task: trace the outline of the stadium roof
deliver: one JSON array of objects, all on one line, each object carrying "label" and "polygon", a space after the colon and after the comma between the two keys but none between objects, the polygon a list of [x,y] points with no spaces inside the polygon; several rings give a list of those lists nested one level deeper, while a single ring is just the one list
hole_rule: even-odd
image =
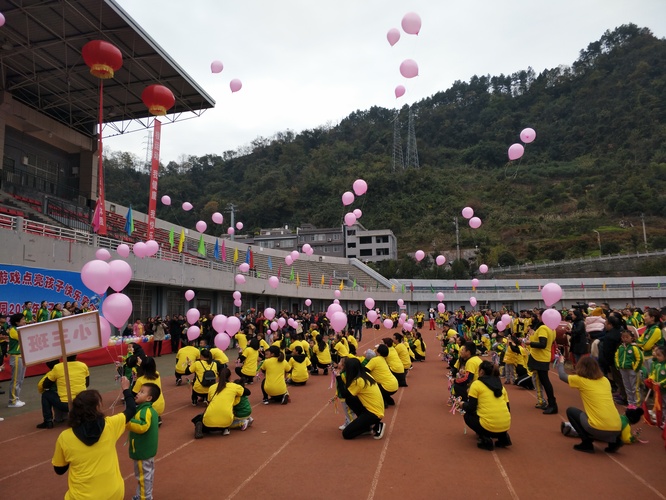
[{"label": "stadium roof", "polygon": [[99,113],[99,80],[90,74],[81,54],[82,47],[89,41],[98,39],[107,41],[119,48],[123,55],[123,65],[113,78],[104,81],[103,98],[104,136],[111,136],[146,128],[152,125],[153,118],[141,100],[141,92],[149,85],[159,83],[171,89],[176,99],[175,105],[161,121],[166,123],[199,116],[207,109],[214,107],[215,102],[114,0],[3,0],[2,12],[6,19],[5,25],[0,29],[0,90],[8,92],[17,100],[88,136],[95,136]]}]

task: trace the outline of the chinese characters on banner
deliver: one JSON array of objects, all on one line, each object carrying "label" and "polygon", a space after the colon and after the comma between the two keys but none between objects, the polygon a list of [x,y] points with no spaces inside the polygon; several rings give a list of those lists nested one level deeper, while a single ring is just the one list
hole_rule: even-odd
[{"label": "chinese characters on banner", "polygon": [[18,328],[21,351],[25,365],[29,366],[62,357],[61,332],[64,341],[66,356],[96,349],[102,347],[101,334],[99,323],[99,313],[95,311],[70,316],[59,319],[28,325]]},{"label": "chinese characters on banner", "polygon": [[150,185],[149,194],[148,219],[147,240],[154,240],[155,230],[156,208],[159,168],[159,158],[161,135],[161,122],[155,118],[154,123],[154,133],[151,160]]}]

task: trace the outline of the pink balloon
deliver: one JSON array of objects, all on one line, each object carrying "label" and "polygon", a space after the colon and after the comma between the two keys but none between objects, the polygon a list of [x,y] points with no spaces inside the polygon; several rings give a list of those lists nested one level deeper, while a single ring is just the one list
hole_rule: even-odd
[{"label": "pink balloon", "polygon": [[195,293],[193,290],[189,289],[184,294],[187,301],[191,301],[195,297]]},{"label": "pink balloon", "polygon": [[411,332],[413,328],[413,325],[409,323],[405,323],[403,326],[406,331],[410,331]]},{"label": "pink balloon", "polygon": [[477,299],[474,297],[470,297],[469,303],[470,301],[470,303],[473,307],[476,306],[477,302]]},{"label": "pink balloon", "polygon": [[373,309],[375,304],[375,302],[373,298],[367,297],[369,298],[366,298],[364,303],[367,309]]},{"label": "pink balloon", "polygon": [[326,316],[330,320],[334,312],[343,312],[342,307],[338,304],[340,303],[333,303],[329,305],[327,309]]},{"label": "pink balloon", "polygon": [[119,329],[123,327],[132,313],[132,302],[127,296],[121,293],[113,293],[106,297],[102,304],[102,312],[107,321]]},{"label": "pink balloon", "polygon": [[352,213],[353,213],[357,220],[361,218],[362,216],[362,211],[359,209],[354,209]]},{"label": "pink balloon", "polygon": [[211,217],[213,222],[217,224],[222,224],[223,222],[223,216],[221,213],[217,212],[214,212]]},{"label": "pink balloon", "polygon": [[536,132],[531,128],[526,128],[521,131],[520,136],[521,141],[525,143],[530,143],[534,141],[536,137]]},{"label": "pink balloon", "polygon": [[193,341],[199,338],[200,334],[200,329],[198,326],[192,325],[194,326],[190,326],[187,330],[187,337],[189,341]]},{"label": "pink balloon", "polygon": [[225,327],[226,331],[229,336],[233,336],[240,330],[241,326],[241,322],[239,318],[235,316],[230,316],[227,320],[226,326]]},{"label": "pink balloon", "polygon": [[340,332],[346,327],[347,323],[347,316],[344,312],[340,311],[335,311],[330,319],[331,326],[335,332]]},{"label": "pink balloon", "polygon": [[107,261],[109,260],[111,256],[110,252],[106,249],[102,248],[103,249],[98,249],[95,254],[96,258],[103,261]]},{"label": "pink balloon", "polygon": [[248,263],[243,263],[239,265],[239,271],[245,273],[247,273],[248,272],[250,268]]},{"label": "pink balloon", "polygon": [[546,309],[542,314],[541,318],[544,324],[550,329],[555,330],[559,325],[562,320],[561,315],[559,311],[555,309]]},{"label": "pink balloon", "polygon": [[155,255],[159,250],[159,243],[156,242],[158,241],[153,240],[149,240],[145,242],[146,246],[146,256],[150,257],[151,256]]},{"label": "pink balloon", "polygon": [[143,242],[138,242],[133,245],[133,252],[135,256],[141,259],[145,258],[145,257],[147,253],[147,248],[145,243]]},{"label": "pink balloon", "polygon": [[240,308],[242,304],[242,300],[240,299],[236,299],[235,301],[234,299],[234,303],[235,307],[236,307]]},{"label": "pink balloon", "polygon": [[270,329],[275,332],[276,331],[278,330],[279,326],[277,322],[275,321],[274,321],[270,323]]},{"label": "pink balloon", "polygon": [[386,318],[383,322],[384,327],[388,329],[394,328],[393,327],[393,323],[392,319],[388,318]]},{"label": "pink balloon", "polygon": [[207,223],[201,220],[196,223],[196,227],[197,231],[201,233],[205,232],[207,228]]},{"label": "pink balloon", "polygon": [[298,323],[293,318],[289,318],[287,321],[287,324],[290,326],[295,329],[298,327]]},{"label": "pink balloon", "polygon": [[100,322],[100,329],[101,335],[102,347],[106,347],[108,345],[111,334],[111,327],[109,322],[105,318],[100,316],[99,320]]},{"label": "pink balloon", "polygon": [[516,160],[522,157],[524,153],[524,146],[518,143],[515,143],[510,146],[508,150],[508,156],[509,160]]},{"label": "pink balloon", "polygon": [[168,206],[172,205],[171,204],[171,200],[170,196],[166,195],[165,195],[161,197],[161,201],[163,205]]},{"label": "pink balloon", "polygon": [[236,300],[241,299],[242,295],[240,291],[234,291],[232,295],[232,297]]},{"label": "pink balloon", "polygon": [[368,320],[372,323],[374,323],[378,318],[378,314],[372,309],[371,309],[367,312],[366,316]]},{"label": "pink balloon", "polygon": [[362,179],[358,179],[354,181],[353,186],[353,190],[356,195],[356,196],[360,196],[366,193],[368,187],[366,182]]},{"label": "pink balloon", "polygon": [[425,255],[424,251],[420,250],[417,250],[415,253],[415,258],[417,262],[420,262],[425,256]]},{"label": "pink balloon", "polygon": [[302,251],[308,255],[309,255],[309,253],[312,249],[311,245],[307,243],[305,243],[302,248]]},{"label": "pink balloon", "polygon": [[192,210],[193,206],[190,202],[184,202],[182,205],[182,209],[185,211],[189,211]]},{"label": "pink balloon", "polygon": [[501,332],[505,330],[506,328],[506,326],[504,322],[502,321],[500,321],[495,325],[498,331]]},{"label": "pink balloon", "polygon": [[305,301],[305,305],[308,307],[310,307],[312,303],[311,299],[306,299]]},{"label": "pink balloon", "polygon": [[400,65],[400,72],[403,77],[408,78],[412,78],[418,76],[418,65],[415,60],[409,59],[405,59]]},{"label": "pink balloon", "polygon": [[394,93],[396,98],[398,98],[402,97],[405,93],[406,90],[404,86],[403,85],[399,85],[395,87]]},{"label": "pink balloon", "polygon": [[264,309],[264,316],[270,321],[274,319],[276,314],[276,312],[274,308],[270,308],[270,307]]},{"label": "pink balloon", "polygon": [[223,351],[225,351],[229,347],[231,340],[229,336],[225,333],[219,333],[215,336],[214,341],[214,343],[217,348]]},{"label": "pink balloon", "polygon": [[268,282],[269,286],[275,289],[278,288],[279,284],[279,279],[275,276],[271,276],[270,278],[269,276]]},{"label": "pink balloon", "polygon": [[420,17],[417,13],[413,12],[409,12],[403,16],[401,23],[402,28],[406,33],[414,35],[418,35],[421,29],[422,22]]},{"label": "pink balloon", "polygon": [[186,313],[186,318],[188,323],[191,325],[195,324],[200,318],[200,313],[198,309],[194,308],[190,308]]},{"label": "pink balloon", "polygon": [[220,60],[215,60],[211,62],[211,72],[215,74],[216,74],[220,73],[223,69],[223,64]]},{"label": "pink balloon", "polygon": [[441,302],[439,302],[437,308],[438,306],[438,312],[443,313],[446,311],[446,305]]},{"label": "pink balloon", "polygon": [[487,273],[488,271],[488,266],[485,264],[481,264],[479,268],[479,271],[483,274]]},{"label": "pink balloon", "polygon": [[477,287],[479,284],[479,280],[477,278],[473,278],[471,282],[473,287]]},{"label": "pink balloon", "polygon": [[404,304],[404,300],[402,299],[398,299],[397,302],[398,306],[402,307]]},{"label": "pink balloon", "polygon": [[393,46],[399,41],[401,35],[399,30],[395,28],[393,28],[388,31],[387,35],[387,39],[390,45]]},{"label": "pink balloon", "polygon": [[550,307],[561,299],[563,294],[562,289],[558,284],[552,282],[547,284],[542,288],[541,293],[542,297],[547,307]]},{"label": "pink balloon", "polygon": [[341,291],[339,290],[335,290],[334,292],[334,296],[337,298],[339,298],[341,295]]},{"label": "pink balloon", "polygon": [[510,315],[508,314],[503,314],[501,317],[501,321],[507,326],[511,324],[512,323],[512,319]]},{"label": "pink balloon", "polygon": [[118,245],[116,252],[122,257],[126,258],[128,257],[130,253],[130,249],[128,245],[123,243],[123,244]]},{"label": "pink balloon", "polygon": [[335,299],[334,299],[333,303],[336,304],[338,304],[339,306],[340,302],[337,298]]},{"label": "pink balloon", "polygon": [[232,227],[228,227],[227,232],[228,235],[233,235],[235,233],[235,229]]},{"label": "pink balloon", "polygon": [[280,317],[277,321],[279,327],[282,328],[283,328],[286,323],[286,321],[284,317]]},{"label": "pink balloon", "polygon": [[225,315],[221,314],[218,314],[213,317],[212,325],[215,331],[219,333],[225,332],[224,331],[227,323],[227,319],[228,319]]},{"label": "pink balloon", "polygon": [[445,296],[443,292],[438,292],[436,296],[438,301],[443,301]]},{"label": "pink balloon", "polygon": [[292,256],[292,261],[297,261],[300,256],[299,252],[296,250],[292,251],[290,254],[291,258]]},{"label": "pink balloon", "polygon": [[81,278],[85,286],[94,292],[100,295],[106,293],[107,290],[110,284],[111,276],[111,269],[109,264],[102,260],[92,260],[84,265],[81,271]]},{"label": "pink balloon", "polygon": [[245,283],[246,281],[246,277],[241,274],[237,274],[234,279],[236,284],[238,284],[240,285]]},{"label": "pink balloon", "polygon": [[466,219],[470,219],[474,214],[474,210],[470,207],[465,207],[462,211],[462,216]]},{"label": "pink balloon", "polygon": [[285,256],[285,264],[289,266],[291,266],[293,263],[293,259],[291,255],[289,254]]},{"label": "pink balloon", "polygon": [[347,191],[343,193],[342,198],[342,202],[344,206],[347,206],[353,203],[355,198],[354,194],[349,191]]},{"label": "pink balloon", "polygon": [[238,92],[242,87],[242,82],[238,79],[234,79],[230,81],[230,88],[232,92],[233,93]]},{"label": "pink balloon", "polygon": [[474,229],[476,229],[480,227],[482,223],[480,218],[476,217],[472,217],[469,221],[469,225]]},{"label": "pink balloon", "polygon": [[439,266],[443,265],[446,261],[446,260],[445,256],[441,255],[440,255],[436,257],[436,264]]},{"label": "pink balloon", "polygon": [[240,221],[236,223],[236,229],[240,231],[241,230],[242,230],[244,226],[242,222],[240,222]]},{"label": "pink balloon", "polygon": [[349,212],[344,217],[345,224],[349,227],[353,226],[356,222],[356,217],[353,213]]},{"label": "pink balloon", "polygon": [[117,259],[112,261],[109,263],[110,275],[109,285],[114,291],[119,292],[123,290],[129,283],[132,277],[132,268],[126,261]]}]

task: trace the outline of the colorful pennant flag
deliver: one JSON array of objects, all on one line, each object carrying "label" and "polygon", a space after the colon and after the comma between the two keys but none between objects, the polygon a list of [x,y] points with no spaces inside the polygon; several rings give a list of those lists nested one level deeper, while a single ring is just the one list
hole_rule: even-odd
[{"label": "colorful pennant flag", "polygon": [[267,263],[269,269],[272,270],[273,270],[273,266],[272,261],[270,256],[268,256]]},{"label": "colorful pennant flag", "polygon": [[126,217],[125,231],[129,237],[131,234],[135,231],[134,224],[132,207],[130,204]]},{"label": "colorful pennant flag", "polygon": [[292,281],[295,279],[294,269],[293,266],[291,268],[289,280]]},{"label": "colorful pennant flag", "polygon": [[170,249],[172,252],[175,243],[174,242],[174,230],[172,227],[169,233],[169,239]]},{"label": "colorful pennant flag", "polygon": [[206,250],[205,243],[203,238],[203,234],[201,234],[198,246],[198,250],[197,250],[199,254],[205,257],[206,255]]},{"label": "colorful pennant flag", "polygon": [[344,288],[344,282],[342,279],[339,286],[339,290],[342,291]]},{"label": "colorful pennant flag", "polygon": [[239,255],[238,248],[235,248],[233,258],[233,262],[234,264],[238,261],[239,257]]},{"label": "colorful pennant flag", "polygon": [[221,259],[220,258],[220,254],[219,241],[220,240],[216,239],[214,250],[214,258],[217,260]]},{"label": "colorful pennant flag", "polygon": [[221,257],[223,262],[226,262],[227,258],[226,251],[226,247],[224,239],[223,241],[221,251]]},{"label": "colorful pennant flag", "polygon": [[185,234],[184,229],[181,229],[180,238],[179,236],[178,252],[181,253],[183,252],[183,248],[185,240]]}]

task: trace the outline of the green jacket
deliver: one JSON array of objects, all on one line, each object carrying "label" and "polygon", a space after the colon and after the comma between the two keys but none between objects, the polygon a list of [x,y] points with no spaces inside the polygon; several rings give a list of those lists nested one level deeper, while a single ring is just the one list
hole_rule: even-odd
[{"label": "green jacket", "polygon": [[137,411],[133,419],[128,423],[129,435],[129,455],[132,460],[146,460],[156,456],[158,444],[158,414],[152,407],[152,402],[145,402],[138,406]]},{"label": "green jacket", "polygon": [[642,350],[634,344],[624,345],[626,344],[620,344],[615,354],[615,364],[618,369],[626,369],[638,371],[642,365],[644,359]]}]

